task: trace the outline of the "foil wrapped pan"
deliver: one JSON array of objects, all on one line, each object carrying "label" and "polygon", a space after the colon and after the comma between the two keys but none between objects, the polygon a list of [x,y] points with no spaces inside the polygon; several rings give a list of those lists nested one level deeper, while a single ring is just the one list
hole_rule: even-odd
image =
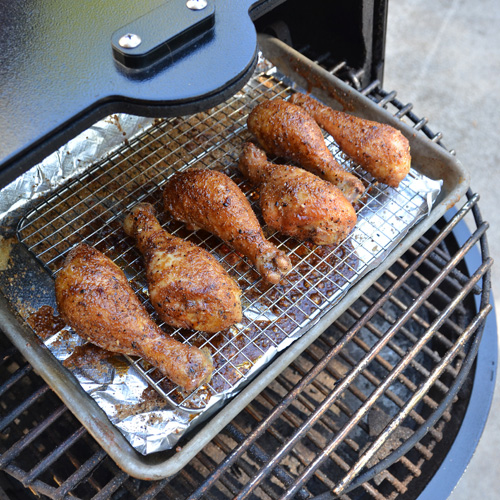
[{"label": "foil wrapped pan", "polygon": [[[332,138],[326,135],[325,140],[340,163],[364,179],[368,193],[358,205],[358,223],[347,239],[337,247],[319,247],[282,236],[264,227],[267,236],[290,255],[294,268],[282,283],[271,287],[263,283],[248,263],[215,238],[201,231],[192,233],[180,224],[165,217],[160,221],[171,232],[186,238],[210,250],[239,283],[243,291],[243,322],[213,336],[163,328],[181,341],[211,348],[215,362],[215,374],[210,384],[189,395],[183,394],[139,360],[112,355],[85,343],[78,335],[59,323],[53,296],[48,292],[43,302],[26,309],[25,318],[55,357],[73,373],[86,393],[92,397],[135,450],[144,455],[173,448],[187,432],[205,420],[237,394],[283,350],[309,330],[363,277],[378,266],[400,243],[411,228],[428,215],[441,190],[442,182],[412,170],[397,190],[378,184],[340,152]],[[161,185],[175,172],[195,164],[224,171],[240,185],[260,218],[257,193],[238,173],[235,167],[242,144],[250,137],[245,125],[248,112],[261,100],[279,96],[285,98],[300,88],[263,58],[254,77],[233,99],[214,110],[191,117],[157,120],[127,115],[113,115],[95,125],[2,190],[0,194],[0,221],[7,227],[17,227],[17,237],[51,277],[56,274],[69,250],[81,240],[100,247],[124,270],[134,289],[157,321],[155,314],[148,303],[147,286],[139,255],[121,231],[121,220],[136,202],[149,201],[159,207]]]}]

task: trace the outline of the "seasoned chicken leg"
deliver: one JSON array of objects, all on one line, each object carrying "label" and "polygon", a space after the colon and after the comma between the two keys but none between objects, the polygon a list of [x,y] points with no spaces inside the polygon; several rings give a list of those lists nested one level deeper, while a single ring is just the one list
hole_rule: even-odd
[{"label": "seasoned chicken leg", "polygon": [[85,244],[80,244],[69,252],[63,267],[57,276],[55,286],[58,309],[63,319],[82,337],[104,349],[123,354],[140,356],[157,368],[172,381],[189,392],[210,379],[213,368],[210,354],[205,350],[183,344],[166,335],[152,320],[134,293],[122,271],[108,258],[97,250]]},{"label": "seasoned chicken leg", "polygon": [[289,101],[300,106],[307,111],[322,128],[332,136],[341,149],[345,153],[379,181],[392,187],[397,187],[409,172],[411,163],[409,142],[400,131],[388,125],[356,117],[333,109],[304,94],[295,93]]},{"label": "seasoned chicken leg", "polygon": [[337,244],[347,236],[356,224],[357,218],[354,208],[337,187],[300,168],[269,163],[264,152],[251,143],[247,143],[239,161],[239,170],[254,183],[260,185],[260,203],[264,219],[269,226],[279,231],[302,240],[309,239],[319,245]]},{"label": "seasoned chicken leg", "polygon": [[215,332],[225,329],[241,320],[242,314],[240,299],[241,291],[233,280],[215,258],[202,248],[170,234],[162,228],[156,218],[153,206],[147,203],[142,203],[135,206],[124,221],[124,229],[127,234],[135,238],[138,247],[145,259],[150,300],[162,320],[173,326],[211,332]]},{"label": "seasoned chicken leg", "polygon": [[278,98],[261,103],[256,106],[249,115],[247,122],[250,132],[255,135],[261,146],[267,153],[296,162],[305,169],[336,185],[344,194],[347,199],[352,202],[359,198],[365,189],[362,181],[352,174],[347,172],[339,165],[326,145],[320,128],[311,116],[300,107]]},{"label": "seasoned chicken leg", "polygon": [[225,174],[212,170],[191,169],[176,174],[169,179],[163,191],[165,209],[171,213],[173,217],[186,223],[193,229],[201,228],[215,234],[250,260],[265,279],[272,283],[278,283],[283,275],[291,269],[291,263],[287,255],[278,249],[264,237],[259,223],[247,199],[237,185]]}]

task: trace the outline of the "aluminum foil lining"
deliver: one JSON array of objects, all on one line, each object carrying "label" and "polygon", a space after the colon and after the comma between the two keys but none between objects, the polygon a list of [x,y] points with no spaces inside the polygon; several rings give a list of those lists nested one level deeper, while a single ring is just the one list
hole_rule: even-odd
[{"label": "aluminum foil lining", "polygon": [[[252,378],[280,352],[302,335],[329,309],[343,297],[349,288],[368,272],[376,267],[400,242],[411,227],[428,214],[441,189],[441,182],[426,178],[413,169],[397,190],[376,185],[377,194],[367,201],[358,214],[358,223],[349,238],[356,260],[352,275],[342,281],[337,291],[290,331],[278,345],[271,345],[241,377],[233,386],[214,395],[206,403],[202,411],[195,411],[174,405],[151,388],[140,373],[123,358],[91,347],[69,329],[65,328],[43,340],[55,357],[66,365],[78,379],[82,387],[97,403],[135,449],[143,455],[173,448],[188,431],[211,415],[229,399],[237,394],[246,382]],[[0,222],[12,226],[34,201],[62,185],[85,170],[98,159],[154,125],[155,120],[127,115],[113,115],[99,122],[0,191]],[[258,299],[244,308],[244,317],[250,321],[264,320],[271,323],[277,319],[275,313],[268,307],[260,307]],[[232,333],[237,334],[245,325],[235,325]],[[81,355],[75,358],[74,353],[81,350]]]},{"label": "aluminum foil lining", "polygon": [[159,120],[124,114],[113,114],[98,122],[84,132],[75,137],[44,160],[17,178],[11,183],[0,190],[0,224],[13,226],[30,205],[66,182],[84,172],[99,159],[110,154],[124,143],[145,130]]}]

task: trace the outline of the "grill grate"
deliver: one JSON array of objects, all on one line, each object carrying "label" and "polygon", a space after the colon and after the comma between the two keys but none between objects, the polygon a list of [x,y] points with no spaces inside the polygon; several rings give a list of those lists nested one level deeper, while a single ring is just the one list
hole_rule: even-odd
[{"label": "grill grate", "polygon": [[[223,499],[249,497],[278,499],[295,494],[296,498],[330,499],[335,489],[342,499],[415,499],[443,460],[461,424],[468,403],[468,375],[481,338],[483,319],[489,310],[489,260],[485,235],[487,225],[483,222],[474,196],[470,200],[449,225],[440,220],[338,319],[176,476],[157,482],[139,481],[121,472],[80,425],[4,337],[0,335],[0,389],[2,408],[0,423],[0,468],[35,492],[51,498],[107,499],[200,498]],[[453,228],[464,215],[473,213],[475,230],[469,241],[461,247],[453,239]],[[464,272],[463,261],[477,241],[481,244],[482,262],[470,271],[473,277]],[[388,385],[347,434],[344,430],[382,383]],[[440,141],[419,118],[406,111],[402,114],[436,142]],[[370,455],[391,419],[399,425],[391,435],[385,435],[385,445]],[[367,355],[372,358],[347,387],[338,388]],[[378,101],[389,96],[374,85],[368,91]],[[477,316],[472,293],[482,295]],[[411,355],[403,370],[396,368],[408,351]],[[382,338],[384,346],[371,356],[370,351]],[[17,498],[33,498],[26,490],[20,489]],[[392,97],[385,101],[408,111]],[[415,405],[411,399],[421,391],[421,397]],[[431,336],[425,345],[416,346],[426,336]],[[355,476],[363,462],[366,466]]]},{"label": "grill grate", "polygon": [[[482,223],[469,242],[454,254],[445,249],[453,224],[433,229],[402,257],[322,335],[175,477],[152,483],[136,480],[119,471],[75,419],[58,404],[54,395],[42,383],[28,398],[19,388],[28,387],[27,380],[39,380],[13,353],[4,358],[0,381],[7,379],[3,400],[8,407],[0,426],[7,451],[0,457],[0,467],[35,490],[52,498],[110,498],[115,494],[122,498],[247,498],[286,498],[293,493],[298,498],[332,498],[330,493],[343,484],[364,460],[368,467],[385,467],[364,480],[358,488],[340,495],[342,499],[415,497],[422,479],[434,471],[459,427],[467,404],[455,390],[467,373],[480,336],[475,329],[489,309],[485,306],[475,319],[468,296],[477,280],[491,265],[487,258],[463,285],[448,272],[468,252],[470,244],[485,236]],[[373,361],[344,387],[346,380],[364,358],[392,329],[396,330],[386,347],[372,355]],[[418,257],[416,248],[427,240],[426,255],[438,249],[451,264],[435,269],[426,256]],[[343,431],[380,386],[389,384],[348,434]],[[394,450],[415,438],[420,437],[393,466]],[[411,362],[393,380],[390,376],[399,361],[409,353]],[[393,419],[401,424],[389,437],[383,429]],[[380,438],[386,444],[371,457],[366,453]],[[432,338],[417,354],[417,344],[432,332]],[[477,198],[473,198],[457,218],[474,208]],[[412,399],[419,391],[424,393],[419,403],[411,406]],[[40,422],[31,423],[28,416],[35,411]],[[437,332],[431,326],[437,319],[443,323]],[[404,322],[402,317],[411,313],[411,320]],[[19,394],[27,399],[19,406]],[[423,427],[429,433],[419,436]],[[408,309],[419,300],[415,310]]]},{"label": "grill grate", "polygon": [[[338,247],[316,247],[273,232],[261,221],[267,236],[290,256],[294,267],[282,284],[271,287],[261,281],[253,268],[217,238],[203,231],[192,232],[162,215],[161,187],[172,173],[194,165],[222,170],[234,179],[251,201],[255,212],[259,214],[257,193],[238,173],[236,165],[244,142],[251,138],[246,128],[247,115],[257,103],[277,96],[285,98],[293,91],[273,70],[267,69],[254,77],[241,92],[209,113],[163,121],[133,140],[88,171],[56,191],[23,218],[18,229],[19,239],[53,275],[57,274],[68,251],[77,243],[84,241],[101,250],[123,269],[142,301],[165,330],[182,341],[211,349],[215,370],[211,383],[186,397],[155,370],[136,359],[127,358],[160,394],[186,409],[196,412],[207,406],[211,396],[234,388],[271,348],[280,348],[313,321],[345,291],[369,265],[386,252],[403,229],[401,220],[413,220],[411,213],[421,202],[423,196],[409,189],[396,191],[371,182],[370,177],[340,152],[330,136],[326,135],[328,145],[348,171],[355,169],[368,186],[367,194],[357,208],[360,215],[356,235],[352,234]],[[121,226],[124,217],[138,201],[150,201],[157,209],[161,221],[171,233],[191,241],[211,251],[237,281],[243,292],[244,319],[242,323],[214,336],[170,328],[160,321],[148,301],[147,284],[140,254],[125,236]],[[370,246],[358,240],[371,241]]]}]

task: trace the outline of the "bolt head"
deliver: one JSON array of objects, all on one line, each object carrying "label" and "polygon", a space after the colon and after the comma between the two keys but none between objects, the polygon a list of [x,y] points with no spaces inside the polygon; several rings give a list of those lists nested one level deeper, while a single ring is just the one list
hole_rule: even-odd
[{"label": "bolt head", "polygon": [[189,9],[194,10],[201,10],[205,8],[208,4],[207,0],[187,0],[186,5]]},{"label": "bolt head", "polygon": [[142,42],[141,38],[137,35],[132,33],[128,33],[124,35],[119,39],[118,44],[123,48],[131,49],[135,48],[140,45],[141,41]]}]

